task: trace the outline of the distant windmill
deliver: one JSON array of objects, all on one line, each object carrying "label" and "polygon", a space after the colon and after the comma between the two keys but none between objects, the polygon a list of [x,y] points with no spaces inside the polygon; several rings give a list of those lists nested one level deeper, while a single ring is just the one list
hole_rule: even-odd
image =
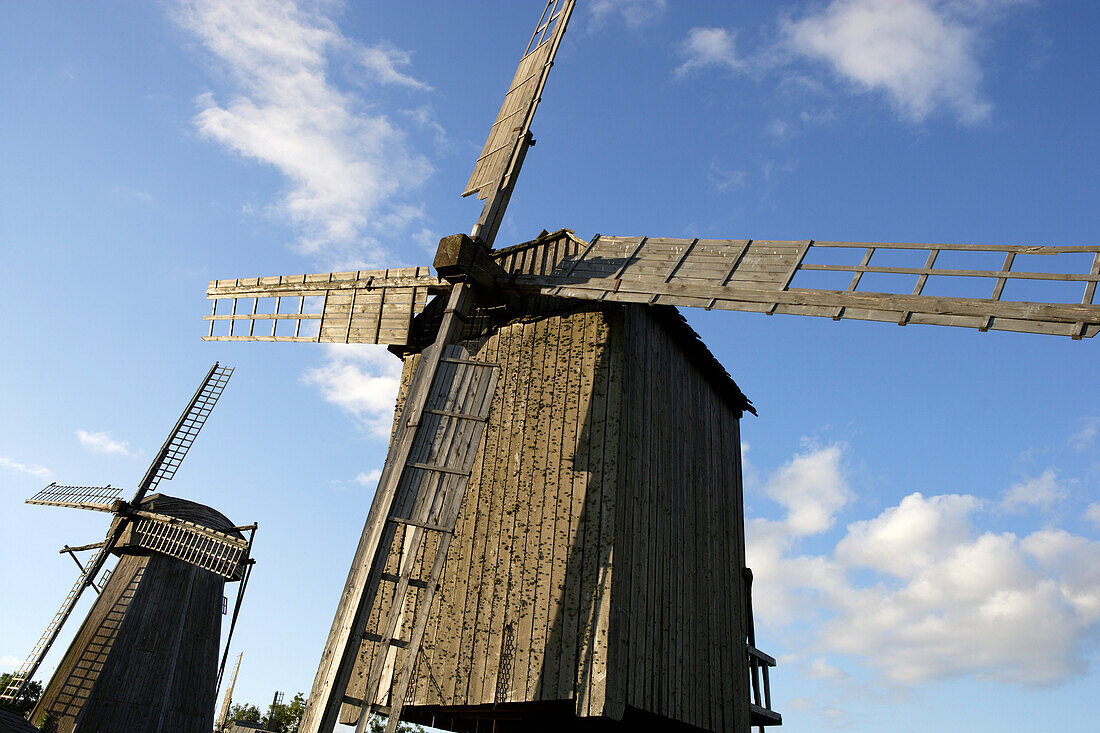
[{"label": "distant windmill", "polygon": [[[43,692],[30,718],[36,722],[46,717],[50,731],[92,733],[139,731],[209,732],[212,728],[219,672],[218,653],[226,581],[241,581],[234,613],[234,622],[252,565],[250,554],[255,525],[236,527],[223,515],[208,506],[150,491],[173,476],[209,416],[233,371],[214,363],[151,464],[130,501],[120,500],[118,488],[49,485],[27,503],[102,511],[114,515],[104,541],[80,547],[64,547],[63,552],[97,549],[32,651],[0,697],[13,700],[33,676],[85,589],[91,586],[99,595]],[[121,558],[101,589],[94,583],[110,552]]]},{"label": "distant windmill", "polygon": [[[405,360],[393,439],[315,678],[300,731],[328,733],[340,721],[364,730],[371,712],[387,713],[391,733],[403,711],[410,720],[466,731],[490,721],[493,730],[628,730],[679,723],[694,729],[733,731],[782,722],[771,708],[767,669],[776,661],[754,647],[750,570],[745,566],[739,419],[752,406],[673,306],[1063,335],[1078,339],[1100,333],[1100,306],[1093,303],[1100,267],[1100,247],[997,246],[596,236],[586,243],[565,228],[501,250],[491,249],[532,138],[530,125],[575,2],[548,0],[464,192],[487,200],[471,235],[445,236],[435,254],[436,277],[425,267],[212,281],[209,340],[384,343]],[[1006,297],[1004,287],[1037,282],[1078,287],[1064,302],[1029,302]],[[1027,263],[1055,255],[1088,260],[1078,271],[1026,271]],[[930,295],[935,285],[990,282],[990,297]],[[798,286],[806,276],[841,278],[840,287]],[[612,171],[577,171],[577,176],[614,186]],[[977,270],[962,261],[977,254],[996,258],[997,266]],[[879,291],[883,277],[908,280]],[[917,261],[898,267],[897,256]]]}]

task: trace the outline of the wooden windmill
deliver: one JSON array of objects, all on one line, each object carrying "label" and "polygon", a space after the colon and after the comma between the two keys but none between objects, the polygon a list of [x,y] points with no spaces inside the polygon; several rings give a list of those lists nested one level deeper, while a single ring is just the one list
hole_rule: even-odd
[{"label": "wooden windmill", "polygon": [[[120,500],[118,488],[49,485],[27,503],[103,511],[113,516],[104,541],[79,547],[65,547],[62,552],[96,550],[25,662],[2,693],[13,700],[33,676],[85,589],[92,587],[98,596],[31,714],[32,722],[48,721],[48,730],[60,732],[188,731],[206,733],[212,729],[219,673],[218,657],[226,581],[241,581],[233,616],[235,620],[251,568],[250,553],[255,526],[235,527],[225,516],[208,506],[154,492],[161,481],[172,479],[227,384],[233,370],[214,363],[144,475],[131,501]],[[111,552],[121,557],[101,588],[95,581]]]},{"label": "wooden windmill", "polygon": [[[750,573],[745,564],[738,419],[752,406],[673,306],[978,328],[1090,338],[1100,331],[1100,305],[1092,304],[1100,271],[1100,247],[987,246],[598,236],[584,242],[565,229],[499,250],[491,248],[531,139],[531,122],[574,1],[548,0],[465,191],[487,201],[471,235],[451,235],[440,242],[433,276],[427,267],[211,281],[210,340],[303,341],[386,344],[405,361],[397,412],[387,459],[320,662],[301,731],[328,731],[339,721],[365,729],[370,712],[388,713],[392,732],[399,717],[464,731],[489,721],[500,730],[630,730],[647,725],[730,731],[782,722],[771,708],[766,670],[775,661],[754,647]],[[1080,287],[1078,304],[1029,302],[1004,297],[1005,286],[1036,281]],[[928,283],[975,278],[993,281],[988,299],[925,294]],[[1021,266],[1037,257],[1068,253],[1090,259],[1086,272],[1035,272]],[[963,269],[956,257],[977,251],[1004,258],[999,270]],[[865,287],[880,275],[909,276],[911,293],[887,293]],[[875,255],[902,251],[920,257],[917,267],[885,266]],[[805,275],[843,277],[839,288],[799,287]]]}]

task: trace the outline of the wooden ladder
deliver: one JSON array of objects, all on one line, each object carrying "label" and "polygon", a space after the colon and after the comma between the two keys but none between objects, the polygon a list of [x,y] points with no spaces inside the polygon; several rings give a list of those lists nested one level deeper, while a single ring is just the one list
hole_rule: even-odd
[{"label": "wooden ladder", "polygon": [[[448,344],[443,349],[423,409],[409,420],[415,432],[408,456],[401,469],[394,498],[386,519],[386,529],[371,567],[371,592],[382,582],[395,583],[392,605],[383,617],[379,634],[365,634],[364,639],[380,642],[367,676],[363,705],[356,732],[365,731],[370,714],[378,711],[389,716],[387,731],[395,732],[416,664],[418,653],[478,448],[488,418],[500,365],[476,360],[460,344]],[[393,647],[406,649],[404,658],[393,674],[389,705],[377,705],[379,687]],[[398,527],[405,529],[397,575],[384,573],[387,559],[393,551]],[[406,606],[411,599],[416,609],[411,620],[411,636],[407,641],[397,638]],[[412,578],[423,545],[423,568],[431,568],[426,578]],[[438,536],[438,542],[423,542],[428,532]]]}]

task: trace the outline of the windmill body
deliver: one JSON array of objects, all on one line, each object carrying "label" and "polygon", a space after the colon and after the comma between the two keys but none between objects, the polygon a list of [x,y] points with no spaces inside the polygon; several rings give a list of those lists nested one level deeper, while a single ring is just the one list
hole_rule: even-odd
[{"label": "windmill body", "polygon": [[[702,730],[745,730],[750,720],[746,639],[752,630],[745,576],[738,422],[749,403],[679,315],[669,309],[533,299],[499,317],[473,320],[458,342],[471,360],[500,365],[486,425],[476,455],[406,698],[405,720],[469,731],[491,718],[498,728],[624,730],[676,721]],[[394,675],[410,651],[394,645],[377,689],[364,689],[380,641],[368,634],[349,685],[348,696],[387,706]],[[495,254],[507,267],[554,268],[553,256],[576,255],[586,244],[564,231]],[[381,628],[392,609],[410,525],[398,528],[367,624],[368,631]],[[476,389],[432,396],[425,410],[456,414],[471,410]],[[422,593],[409,592],[396,637],[408,640],[423,603]],[[424,547],[412,568],[413,585],[428,583],[434,547]],[[407,352],[398,411],[402,411],[420,354]],[[416,459],[423,464],[444,463],[449,458],[439,451]],[[359,711],[349,704],[342,721],[354,725]]]},{"label": "windmill body", "polygon": [[[183,560],[142,547],[132,529],[127,531],[112,551],[121,557],[46,687],[30,719],[49,721],[49,730],[64,733],[76,731],[210,731],[213,726],[225,578]],[[141,509],[180,519],[244,540],[231,521],[210,507],[158,493],[145,497]]]},{"label": "windmill body", "polygon": [[[750,570],[745,568],[738,421],[749,402],[673,308],[684,307],[1022,332],[1085,339],[1100,333],[1100,306],[1094,302],[1100,271],[1100,246],[984,245],[601,236],[582,242],[565,229],[514,247],[491,249],[532,138],[529,130],[574,1],[548,0],[463,194],[487,200],[472,233],[441,239],[433,268],[409,268],[211,281],[206,295],[213,303],[207,340],[386,344],[405,359],[402,391],[387,458],[316,674],[300,730],[327,733],[341,720],[365,731],[371,713],[386,713],[392,733],[400,716],[466,731],[491,718],[493,727],[630,730],[655,722],[672,729],[729,731],[782,723],[771,707],[768,670],[776,661],[756,648],[752,623]],[[1020,295],[1039,282],[1063,289],[1058,299],[1034,301]],[[1030,264],[1056,255],[1074,256],[1066,271]],[[959,264],[975,253],[997,260],[999,268]],[[918,258],[915,265],[894,266],[899,251]],[[957,297],[959,284],[975,286],[978,296]]]}]

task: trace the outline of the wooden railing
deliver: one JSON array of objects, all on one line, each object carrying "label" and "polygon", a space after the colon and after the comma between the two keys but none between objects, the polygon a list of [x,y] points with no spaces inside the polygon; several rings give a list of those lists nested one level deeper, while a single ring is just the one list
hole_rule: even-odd
[{"label": "wooden railing", "polygon": [[751,591],[753,576],[751,569],[742,567],[742,576],[747,624],[745,645],[748,659],[750,681],[751,699],[749,703],[750,711],[750,726],[756,726],[759,733],[763,733],[765,726],[782,725],[782,716],[771,709],[771,698],[769,668],[776,666],[776,660],[755,647],[755,635],[751,596]]},{"label": "wooden railing", "polygon": [[771,709],[771,698],[769,674],[769,668],[776,666],[776,659],[757,649],[751,643],[745,643],[749,661],[750,682],[752,697],[750,704],[750,722],[762,732],[764,727],[768,725],[782,725],[782,716]]}]

